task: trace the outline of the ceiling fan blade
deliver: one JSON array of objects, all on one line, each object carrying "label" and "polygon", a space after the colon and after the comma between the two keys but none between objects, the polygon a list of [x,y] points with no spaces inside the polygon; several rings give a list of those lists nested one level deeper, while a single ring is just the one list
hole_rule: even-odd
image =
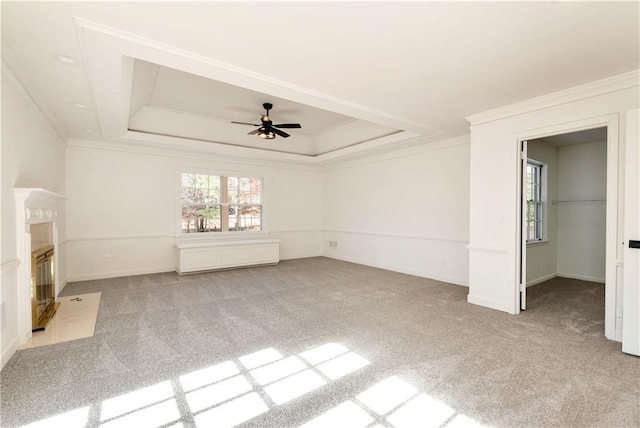
[{"label": "ceiling fan blade", "polygon": [[262,130],[259,128],[257,129],[256,129],[248,133],[247,135],[253,135],[257,134]]},{"label": "ceiling fan blade", "polygon": [[284,138],[286,138],[290,136],[290,134],[288,134],[285,132],[275,128],[272,128],[272,131],[278,135]]},{"label": "ceiling fan blade", "polygon": [[289,123],[287,124],[282,124],[272,125],[272,126],[280,128],[291,128],[289,129],[296,128],[301,128],[301,125],[297,123]]},{"label": "ceiling fan blade", "polygon": [[233,121],[230,123],[235,124],[237,124],[253,126],[260,126],[262,125],[250,123],[244,122],[237,122]]}]

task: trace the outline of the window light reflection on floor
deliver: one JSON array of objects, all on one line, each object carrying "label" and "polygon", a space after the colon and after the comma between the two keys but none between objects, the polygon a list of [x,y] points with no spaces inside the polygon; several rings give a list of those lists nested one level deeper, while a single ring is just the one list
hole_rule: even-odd
[{"label": "window light reflection on floor", "polygon": [[268,386],[264,387],[264,390],[277,405],[283,404],[325,385],[326,381],[322,377],[311,370],[306,370],[291,376],[290,376]]},{"label": "window light reflection on floor", "polygon": [[199,428],[209,428],[213,427],[220,428],[230,428],[235,426],[268,411],[269,408],[255,391],[201,413],[195,416],[195,425]]},{"label": "window light reflection on floor", "polygon": [[315,428],[338,427],[351,427],[349,428],[365,427],[374,421],[373,417],[352,401],[347,401],[331,409],[323,414],[304,424],[299,428]]},{"label": "window light reflection on floor", "polygon": [[[356,396],[357,402],[347,401],[333,408],[303,424],[299,428],[341,427],[384,428],[390,427],[395,428],[486,428],[467,416],[456,414],[456,410],[426,393],[419,393],[418,389],[396,376],[392,376],[372,386]],[[374,423],[374,417],[385,423]]]},{"label": "window light reflection on floor", "polygon": [[[136,426],[164,426],[168,428],[184,428],[184,417],[193,418],[197,427],[233,427],[270,410],[269,406],[284,404],[324,386],[329,381],[337,380],[370,364],[366,359],[337,343],[327,343],[286,358],[274,348],[268,348],[181,375],[174,381],[168,380],[105,400],[96,406],[101,428],[110,428]],[[87,426],[91,405],[75,410],[38,421],[28,426],[32,428],[58,426],[73,428]],[[369,428],[374,419],[360,408],[362,404],[350,401],[327,413],[326,420],[338,418],[350,418],[354,423],[366,420]],[[180,397],[186,401],[188,409],[177,407]],[[271,401],[269,405],[261,397],[268,397]]]},{"label": "window light reflection on floor", "polygon": [[384,415],[396,407],[405,402],[414,395],[418,393],[417,389],[408,383],[398,377],[392,376],[380,382],[356,396],[358,400],[370,409],[380,415]]},{"label": "window light reflection on floor", "polygon": [[141,427],[145,426],[150,427],[158,427],[166,425],[171,422],[178,421],[181,417],[175,398],[144,408],[114,419],[100,425],[101,428],[120,428]]},{"label": "window light reflection on floor", "polygon": [[208,367],[204,368],[179,377],[180,383],[182,387],[186,392],[200,387],[212,384],[240,373],[238,368],[231,360]]},{"label": "window light reflection on floor", "polygon": [[284,358],[279,352],[272,348],[268,348],[263,350],[247,355],[238,358],[239,360],[246,369],[250,370]]},{"label": "window light reflection on floor", "polygon": [[366,366],[371,363],[364,358],[353,352],[350,352],[318,365],[317,368],[319,370],[330,379],[335,380]]},{"label": "window light reflection on floor", "polygon": [[240,375],[191,392],[186,394],[186,398],[190,411],[195,413],[251,391],[253,389],[251,385],[244,376]]},{"label": "window light reflection on floor", "polygon": [[396,428],[437,428],[455,414],[455,410],[443,403],[424,393],[416,396],[389,415],[386,419]]},{"label": "window light reflection on floor", "polygon": [[292,374],[299,372],[307,368],[307,365],[298,358],[294,356],[275,362],[251,371],[250,374],[261,386],[281,379]]},{"label": "window light reflection on floor", "polygon": [[[141,409],[148,406],[168,399],[174,397],[174,392],[170,381],[165,381],[160,383],[109,399],[102,402],[100,414],[100,421],[105,421],[132,411]],[[170,419],[165,422],[170,422]]]},{"label": "window light reflection on floor", "polygon": [[485,426],[480,424],[474,420],[462,414],[458,414],[448,423],[446,424],[446,428],[485,428]]},{"label": "window light reflection on floor", "polygon": [[329,343],[311,349],[298,354],[303,358],[313,365],[316,365],[323,362],[342,354],[349,352],[349,349],[348,349],[342,345],[335,343]]},{"label": "window light reflection on floor", "polygon": [[77,428],[81,428],[87,426],[89,412],[91,406],[86,406],[81,408],[80,408],[44,419],[35,422],[24,426],[21,428],[47,428],[54,427]]}]

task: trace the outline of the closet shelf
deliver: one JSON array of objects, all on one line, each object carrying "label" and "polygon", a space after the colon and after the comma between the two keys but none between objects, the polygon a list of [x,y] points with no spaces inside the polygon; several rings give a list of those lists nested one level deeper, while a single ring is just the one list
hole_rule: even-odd
[{"label": "closet shelf", "polygon": [[552,200],[553,205],[554,204],[559,203],[583,203],[602,202],[606,202],[606,199],[586,199],[582,200]]}]

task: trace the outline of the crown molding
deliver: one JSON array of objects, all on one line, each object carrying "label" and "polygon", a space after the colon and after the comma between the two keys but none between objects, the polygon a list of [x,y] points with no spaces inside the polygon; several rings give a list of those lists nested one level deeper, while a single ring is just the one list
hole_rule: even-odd
[{"label": "crown molding", "polygon": [[2,71],[14,84],[21,94],[40,112],[43,117],[49,124],[62,142],[66,141],[68,137],[65,131],[41,97],[40,92],[17,59],[13,50],[3,37],[1,46],[2,66]]},{"label": "crown molding", "polygon": [[260,150],[241,147],[236,148],[245,150],[243,155],[235,154],[235,155],[216,152],[214,148],[204,148],[200,145],[187,143],[198,143],[185,139],[181,145],[173,144],[164,144],[150,139],[146,141],[136,141],[134,145],[131,141],[108,140],[92,140],[71,138],[66,142],[67,150],[95,150],[147,155],[182,159],[203,160],[213,162],[235,163],[263,167],[275,167],[285,169],[320,172],[320,167],[307,160],[308,156],[295,155],[301,157],[297,161],[277,159],[264,159],[256,158],[255,153]]},{"label": "crown molding", "polygon": [[368,156],[367,153],[374,149],[391,150],[396,150],[396,144],[410,140],[415,140],[424,136],[414,133],[405,131],[401,131],[392,134],[362,142],[327,152],[316,155],[313,158],[315,162],[325,163],[346,157],[356,155]]},{"label": "crown molding", "polygon": [[[257,152],[270,152],[261,150],[241,147],[244,155],[233,155],[216,152],[214,148],[204,148],[200,145],[191,145],[185,146],[184,143],[195,143],[186,139],[181,145],[171,144],[163,144],[153,140],[131,142],[115,140],[92,140],[71,138],[66,141],[67,150],[98,150],[147,155],[184,159],[203,160],[214,162],[226,162],[265,167],[273,167],[285,169],[319,172],[345,168],[397,158],[416,155],[421,153],[450,148],[470,144],[470,135],[466,135],[433,141],[428,138],[407,138],[394,144],[388,144],[372,148],[333,159],[327,160],[305,155],[293,155],[295,160],[274,158],[268,159],[255,157]],[[352,157],[360,155],[356,160]],[[276,156],[283,154],[275,152]]]},{"label": "crown molding", "polygon": [[271,150],[253,147],[248,147],[219,142],[197,140],[188,138],[148,133],[128,130],[122,138],[142,143],[149,147],[156,147],[169,148],[180,153],[189,153],[196,156],[205,155],[212,155],[240,161],[253,161],[280,162],[304,164],[314,164],[314,156],[281,151]]},{"label": "crown molding", "polygon": [[552,93],[520,102],[504,106],[466,117],[467,121],[473,126],[539,110],[584,99],[639,86],[640,84],[640,69],[629,72]]},{"label": "crown molding", "polygon": [[408,141],[408,145],[405,145],[401,148],[397,148],[381,153],[378,152],[358,159],[351,159],[338,163],[334,163],[325,165],[324,171],[330,171],[348,168],[371,163],[381,162],[393,159],[413,156],[428,152],[452,148],[457,146],[470,145],[470,133],[465,135],[442,139],[434,141],[428,138],[419,138]]}]

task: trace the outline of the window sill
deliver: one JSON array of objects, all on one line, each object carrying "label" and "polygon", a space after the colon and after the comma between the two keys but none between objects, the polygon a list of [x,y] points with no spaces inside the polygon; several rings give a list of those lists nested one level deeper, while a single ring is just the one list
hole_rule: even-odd
[{"label": "window sill", "polygon": [[549,239],[541,239],[543,240],[535,241],[528,241],[527,243],[527,247],[532,246],[541,246],[548,245],[550,241]]}]

